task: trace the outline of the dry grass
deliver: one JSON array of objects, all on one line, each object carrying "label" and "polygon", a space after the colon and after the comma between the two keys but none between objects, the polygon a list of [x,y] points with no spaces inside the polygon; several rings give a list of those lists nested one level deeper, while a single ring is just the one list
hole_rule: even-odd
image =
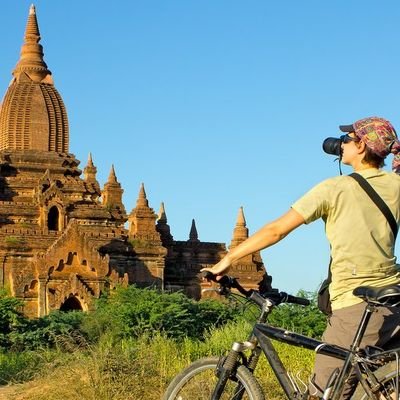
[{"label": "dry grass", "polygon": [[[184,340],[178,344],[159,335],[150,341],[146,336],[139,340],[114,343],[111,338],[103,337],[99,344],[84,351],[79,350],[57,363],[49,363],[36,379],[29,382],[0,389],[0,400],[115,400],[159,400],[172,377],[193,360],[205,355],[222,353],[234,339],[238,339],[238,335],[246,337],[246,326],[228,326],[223,329],[211,333],[206,343]],[[295,370],[304,370],[304,375],[309,374],[314,354],[305,350],[278,344],[279,352],[284,360]],[[268,365],[263,359],[258,368],[258,376],[262,385],[268,393],[268,398],[284,398]]]},{"label": "dry grass", "polygon": [[145,398],[151,400],[159,400],[166,385],[170,361],[174,359],[174,353],[178,352],[174,342],[159,337],[149,342],[146,338],[133,342],[112,343],[112,340],[105,338],[96,346],[84,352],[79,351],[69,357],[65,363],[61,363],[56,367],[50,364],[46,370],[41,372],[41,376],[27,383],[8,386],[0,388],[0,399],[21,400],[74,400],[78,398],[84,400],[136,400]]}]

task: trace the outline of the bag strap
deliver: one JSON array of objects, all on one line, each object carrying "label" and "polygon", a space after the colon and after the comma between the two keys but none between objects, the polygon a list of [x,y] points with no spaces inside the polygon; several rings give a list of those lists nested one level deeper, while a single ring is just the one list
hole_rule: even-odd
[{"label": "bag strap", "polygon": [[367,180],[357,173],[353,173],[349,175],[349,176],[355,179],[359,184],[363,188],[367,194],[385,216],[392,230],[395,240],[397,236],[398,230],[397,223],[392,213],[387,205],[383,200],[367,181]]}]

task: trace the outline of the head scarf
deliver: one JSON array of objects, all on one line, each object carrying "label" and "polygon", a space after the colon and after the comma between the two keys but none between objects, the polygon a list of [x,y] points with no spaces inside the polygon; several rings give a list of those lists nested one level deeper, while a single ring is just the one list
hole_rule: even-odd
[{"label": "head scarf", "polygon": [[392,164],[392,170],[400,175],[400,143],[395,130],[391,123],[383,118],[375,117],[369,117],[357,121],[353,123],[354,131],[357,137],[366,144],[367,147],[374,153],[383,158],[391,154],[395,155]]}]

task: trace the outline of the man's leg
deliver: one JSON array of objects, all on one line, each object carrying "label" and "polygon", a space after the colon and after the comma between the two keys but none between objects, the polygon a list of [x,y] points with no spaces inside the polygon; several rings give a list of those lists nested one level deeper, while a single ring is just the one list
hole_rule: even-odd
[{"label": "man's leg", "polygon": [[[335,310],[329,319],[327,327],[323,335],[322,340],[327,343],[334,344],[345,348],[349,348],[352,342],[366,305],[365,303],[355,305],[338,310]],[[368,345],[383,347],[396,336],[399,330],[400,317],[400,313],[395,309],[390,310],[380,306],[372,315],[363,339],[361,343],[361,347]],[[319,354],[317,354],[314,367],[315,382],[320,388],[325,389],[328,380],[334,370],[343,366],[343,361],[330,357]],[[354,384],[347,385],[343,394],[343,398],[349,398],[354,389]],[[310,384],[310,395],[314,394],[315,389]]]}]

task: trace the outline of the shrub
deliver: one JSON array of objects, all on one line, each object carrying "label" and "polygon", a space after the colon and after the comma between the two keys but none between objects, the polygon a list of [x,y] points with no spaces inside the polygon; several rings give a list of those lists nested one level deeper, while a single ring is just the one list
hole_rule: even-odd
[{"label": "shrub", "polygon": [[48,315],[41,318],[30,320],[26,319],[9,335],[12,350],[31,350],[41,348],[50,348],[56,345],[61,347],[65,350],[73,350],[85,343],[84,336],[80,328],[80,326],[85,314],[79,311],[68,312],[54,311]]},{"label": "shrub", "polygon": [[161,332],[172,338],[195,337],[201,338],[204,331],[212,326],[221,324],[233,318],[233,313],[223,304],[214,300],[195,302],[181,293],[162,293],[153,289],[140,289],[134,286],[130,286],[126,288],[118,288],[107,297],[99,300],[95,311],[84,318],[82,328],[91,340],[96,340],[104,333],[110,333],[117,339],[132,337],[138,337],[145,334],[151,335],[155,332]]},{"label": "shrub", "polygon": [[14,331],[18,327],[23,324],[26,320],[23,316],[19,310],[22,305],[21,301],[9,295],[5,289],[0,290],[0,348],[10,348],[11,342],[10,333]]},{"label": "shrub", "polygon": [[310,300],[311,304],[307,307],[291,304],[283,304],[276,308],[271,314],[268,321],[272,325],[284,328],[292,331],[316,338],[320,338],[326,326],[326,316],[319,311],[317,304],[317,294],[314,292],[299,291],[297,296],[306,298]]}]

